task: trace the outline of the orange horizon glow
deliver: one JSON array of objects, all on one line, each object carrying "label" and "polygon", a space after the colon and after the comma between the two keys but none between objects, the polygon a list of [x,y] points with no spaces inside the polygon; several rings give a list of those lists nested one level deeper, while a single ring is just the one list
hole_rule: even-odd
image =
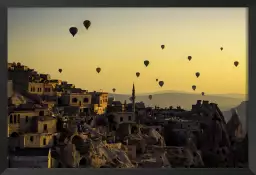
[{"label": "orange horizon glow", "polygon": [[[222,94],[230,93],[247,94],[247,8],[242,8],[9,8],[8,13],[8,62],[19,62],[41,73],[49,73],[53,79],[65,80],[77,87],[91,91],[104,91],[111,92],[114,87],[117,94],[124,94],[131,93],[132,83],[136,85],[136,93],[147,93],[165,90],[183,91],[191,93]],[[73,38],[68,31],[71,26],[78,26],[78,34]],[[91,20],[91,27],[87,31],[83,25],[83,20]],[[165,82],[162,88],[156,83],[156,78]],[[148,68],[143,64],[144,60],[150,60]],[[192,89],[192,84],[198,86],[195,93]],[[96,66],[102,69],[100,73],[95,72]],[[239,67],[234,67],[234,61],[239,61]],[[136,77],[135,72],[141,72],[140,78]],[[196,79],[195,72],[200,72],[200,77]],[[193,60],[188,61],[187,57],[191,55]],[[161,49],[161,44],[165,44],[165,49]],[[63,69],[62,73],[57,72],[59,68]],[[220,47],[225,48],[221,52]]]}]

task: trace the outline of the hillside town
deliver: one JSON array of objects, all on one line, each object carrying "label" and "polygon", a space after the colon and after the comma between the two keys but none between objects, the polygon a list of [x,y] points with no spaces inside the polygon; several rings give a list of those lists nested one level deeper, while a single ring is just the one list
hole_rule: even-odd
[{"label": "hillside town", "polygon": [[217,104],[199,100],[191,105],[191,110],[186,110],[179,106],[166,108],[154,107],[146,107],[144,103],[136,101],[136,85],[131,83],[131,101],[117,101],[107,92],[92,92],[78,88],[66,81],[54,79],[48,74],[42,74],[20,63],[8,63],[8,136],[8,159],[10,168],[179,168],[183,167],[190,168],[243,168],[248,166],[248,133],[243,129],[237,111],[232,109],[232,116],[229,121],[225,121],[224,117]]}]

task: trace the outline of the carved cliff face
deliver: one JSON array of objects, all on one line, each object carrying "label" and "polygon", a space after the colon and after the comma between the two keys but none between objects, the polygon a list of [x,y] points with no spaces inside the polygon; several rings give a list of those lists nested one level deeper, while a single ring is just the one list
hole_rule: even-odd
[{"label": "carved cliff face", "polygon": [[238,115],[237,109],[233,108],[231,110],[232,115]]}]

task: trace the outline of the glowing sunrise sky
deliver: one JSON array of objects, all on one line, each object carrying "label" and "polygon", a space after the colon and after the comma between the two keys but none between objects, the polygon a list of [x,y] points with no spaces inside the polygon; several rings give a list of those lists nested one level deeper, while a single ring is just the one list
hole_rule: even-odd
[{"label": "glowing sunrise sky", "polygon": [[[243,8],[10,8],[8,12],[8,62],[19,62],[36,70],[40,73],[49,73],[53,79],[65,80],[79,87],[90,91],[97,90],[111,91],[112,88],[116,88],[116,93],[131,93],[132,83],[135,83],[137,93],[154,92],[162,90],[172,90],[192,92],[192,85],[197,85],[196,93],[218,94],[231,93],[247,94],[247,10]],[[73,38],[69,32],[69,28],[73,26],[78,28],[78,34]],[[83,20],[91,20],[91,27],[87,31],[83,25]],[[156,77],[166,83],[161,89],[156,81]],[[150,64],[147,68],[143,65],[144,60],[149,60]],[[95,70],[98,66],[102,68],[101,74],[97,74]],[[200,72],[201,76],[197,80],[195,72]],[[233,61],[239,61],[239,66],[235,67]],[[138,78],[134,75],[137,71],[142,75]],[[166,48],[163,51],[159,45],[164,44]],[[192,59],[189,63],[187,56],[192,55]],[[63,69],[62,73],[57,72],[59,68]],[[221,46],[224,50],[220,51]]]}]

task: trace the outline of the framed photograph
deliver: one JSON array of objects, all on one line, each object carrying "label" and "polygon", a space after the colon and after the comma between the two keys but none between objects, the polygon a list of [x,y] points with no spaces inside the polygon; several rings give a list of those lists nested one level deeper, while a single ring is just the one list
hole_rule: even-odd
[{"label": "framed photograph", "polygon": [[1,62],[0,75],[2,84],[0,91],[2,98],[0,108],[2,127],[1,172],[11,174],[34,174],[57,173],[98,174],[115,173],[128,174],[132,173],[159,174],[175,173],[180,174],[222,174],[226,173],[239,174],[254,174],[254,146],[255,140],[252,133],[254,126],[254,90],[253,69],[255,53],[256,38],[254,34],[256,19],[255,7],[248,6],[249,2],[229,1],[224,2],[218,1],[169,2],[119,1],[93,2],[73,1],[16,1],[8,2],[0,8],[0,20]]}]

